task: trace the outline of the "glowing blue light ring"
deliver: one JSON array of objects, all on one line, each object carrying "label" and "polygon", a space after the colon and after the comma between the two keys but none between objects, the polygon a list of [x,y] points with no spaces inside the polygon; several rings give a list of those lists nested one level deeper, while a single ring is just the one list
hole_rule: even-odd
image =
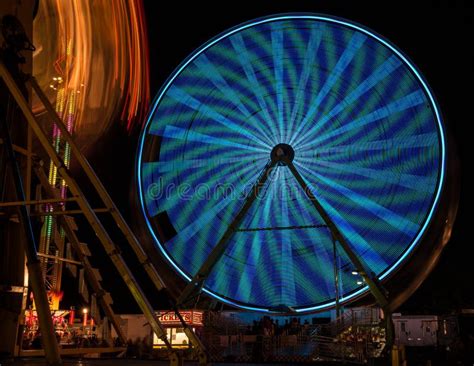
[{"label": "glowing blue light ring", "polygon": [[[417,235],[411,244],[397,260],[378,278],[383,279],[390,275],[412,252],[424,234],[431,220],[438,205],[440,196],[444,185],[446,158],[446,149],[445,134],[441,117],[436,101],[422,75],[406,56],[393,45],[374,32],[360,25],[339,18],[320,15],[312,15],[305,13],[298,13],[294,14],[284,14],[262,18],[244,23],[222,33],[212,39],[196,50],[189,56],[175,69],[162,88],[153,102],[153,106],[146,123],[143,127],[139,141],[136,165],[140,205],[148,228],[163,255],[176,271],[190,283],[191,278],[176,264],[164,249],[157,237],[148,218],[143,199],[140,170],[145,136],[151,120],[159,103],[173,81],[195,58],[221,40],[250,27],[278,20],[301,19],[319,20],[342,25],[364,33],[380,42],[396,54],[409,68],[421,83],[425,92],[428,96],[436,115],[441,143],[441,170],[439,175],[437,191],[429,213]],[[269,309],[248,306],[223,297],[203,287],[204,292],[225,303],[244,309],[254,311],[273,312]],[[295,309],[296,312],[305,312],[325,310],[334,306],[335,300],[321,305]],[[368,285],[358,290],[340,298],[340,303],[345,303],[354,298],[361,295],[369,290]]]}]

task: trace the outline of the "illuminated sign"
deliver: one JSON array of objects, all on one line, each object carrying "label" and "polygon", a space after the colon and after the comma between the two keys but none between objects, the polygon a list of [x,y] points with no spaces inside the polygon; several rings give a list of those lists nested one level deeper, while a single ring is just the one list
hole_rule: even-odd
[{"label": "illuminated sign", "polygon": [[[157,314],[158,318],[166,329],[166,335],[169,342],[173,348],[184,348],[193,347],[187,335],[185,334],[178,316],[174,311],[159,311]],[[189,310],[191,311],[179,311],[181,316],[188,326],[189,326],[194,330],[195,327],[203,326],[203,312],[201,311]],[[166,347],[165,343],[154,334],[153,335],[153,348],[164,348]]]},{"label": "illuminated sign", "polygon": [[[198,311],[192,310],[190,311],[181,311],[179,312],[182,317],[187,324],[191,326],[203,326],[203,311]],[[160,321],[164,326],[180,326],[181,323],[177,315],[172,311],[159,311],[157,314]]]}]

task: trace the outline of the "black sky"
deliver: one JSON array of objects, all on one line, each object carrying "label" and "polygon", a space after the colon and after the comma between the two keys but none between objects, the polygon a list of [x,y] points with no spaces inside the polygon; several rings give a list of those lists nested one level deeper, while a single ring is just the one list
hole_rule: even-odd
[{"label": "black sky", "polygon": [[[444,312],[461,307],[474,307],[474,250],[468,227],[470,220],[468,209],[472,200],[472,185],[470,145],[474,144],[469,125],[473,125],[474,51],[474,11],[469,2],[443,1],[295,1],[228,1],[217,3],[209,1],[190,2],[145,0],[145,7],[150,48],[151,96],[155,95],[166,79],[184,58],[209,39],[230,27],[261,16],[285,12],[315,12],[342,17],[365,25],[393,42],[413,61],[428,81],[440,105],[446,124],[454,136],[462,166],[460,206],[451,241],[443,253],[440,262],[430,276],[400,310],[410,312]],[[116,128],[102,141],[103,153],[92,160],[125,216],[130,216],[129,201],[138,132],[129,137],[121,130]],[[124,292],[124,288],[112,270],[103,276],[113,295],[130,301],[115,302],[118,312],[133,311],[132,300]],[[120,160],[120,164],[109,163]]]}]

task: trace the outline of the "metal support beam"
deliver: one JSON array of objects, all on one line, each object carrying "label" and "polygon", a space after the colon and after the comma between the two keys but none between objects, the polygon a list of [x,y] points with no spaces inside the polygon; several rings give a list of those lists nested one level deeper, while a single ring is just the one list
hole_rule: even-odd
[{"label": "metal support beam", "polygon": [[[27,149],[25,149],[17,145],[13,144],[12,143],[13,149],[16,153],[20,153],[20,154],[28,157],[30,155]],[[0,145],[4,144],[4,142],[2,138],[0,138]],[[32,157],[36,156],[34,155],[36,154],[31,154]]]},{"label": "metal support beam", "polygon": [[282,160],[290,170],[313,205],[331,232],[335,240],[340,244],[344,251],[356,268],[367,284],[371,292],[374,296],[376,300],[382,308],[386,307],[388,303],[385,292],[379,284],[374,274],[369,272],[368,267],[363,261],[352,249],[350,245],[318,200],[316,198],[308,186],[303,178],[299,173],[293,163],[284,157]]},{"label": "metal support beam", "polygon": [[55,261],[59,261],[73,264],[78,265],[82,265],[82,262],[56,256],[42,253],[38,253],[38,256],[50,259],[54,259]]},{"label": "metal support beam", "polygon": [[[32,216],[55,216],[74,215],[83,214],[85,213],[81,210],[67,210],[63,211],[61,210],[57,210],[59,211],[45,212],[34,212],[29,215]],[[91,209],[96,213],[106,213],[110,212],[110,210],[106,208],[99,208],[97,209]]]},{"label": "metal support beam", "polygon": [[319,225],[305,225],[295,226],[277,227],[273,227],[253,228],[241,228],[234,231],[238,232],[250,232],[265,231],[286,230],[306,229],[311,228],[317,228],[326,227],[326,225],[321,225],[317,224]]},{"label": "metal support beam", "polygon": [[[58,116],[48,99],[44,94],[38,84],[35,78],[31,77],[29,80],[33,89],[45,107],[53,122],[61,132],[62,137],[70,144],[72,154],[86,174],[102,201],[104,205],[113,218],[137,257],[139,262],[144,269],[157,290],[162,290],[166,288],[165,284],[152,263],[123,217],[100,180],[97,176],[87,160],[82,154],[63,122]],[[208,363],[205,348],[199,339],[191,329],[188,336],[192,342],[198,349],[198,356],[200,365],[205,365]],[[182,318],[179,313],[176,313],[182,324],[184,329],[189,328]],[[176,357],[172,362],[180,362]]]},{"label": "metal support beam", "polygon": [[[173,349],[167,337],[164,329],[157,317],[152,307],[138,283],[122,257],[119,249],[112,240],[100,221],[97,217],[76,181],[73,179],[69,171],[50,143],[48,138],[33,114],[27,102],[13,79],[1,61],[0,64],[0,74],[3,78],[12,95],[16,101],[33,131],[60,174],[66,182],[71,192],[78,198],[77,202],[84,214],[119,273],[125,282],[129,290],[145,316],[149,322],[154,333],[165,343],[170,355],[170,361],[177,363],[180,358]],[[105,189],[93,171],[89,164],[76,145],[63,123],[57,115],[48,100],[35,81],[31,79],[33,88],[45,106],[50,116],[61,131],[63,137],[70,143],[72,152],[74,153],[80,164],[86,166],[88,173],[95,177],[93,182],[97,189],[104,192],[113,204]]]},{"label": "metal support beam", "polygon": [[107,191],[82,153],[69,132],[63,122],[58,116],[48,99],[42,91],[34,77],[30,77],[29,82],[46,109],[53,122],[61,132],[62,138],[70,145],[72,154],[79,164],[103,202],[106,208],[110,210],[111,215],[124,235],[135,254],[155,286],[159,291],[165,287],[164,283],[145,252],[113,201]]},{"label": "metal support beam", "polygon": [[[46,109],[53,122],[61,132],[62,137],[70,144],[72,154],[84,171],[110,214],[123,234],[136,255],[141,265],[147,273],[155,287],[159,290],[166,288],[164,282],[159,275],[152,263],[128,225],[125,221],[109,195],[107,191],[77,146],[64,124],[58,116],[47,98],[42,91],[34,78],[30,77],[29,82]],[[205,348],[195,334],[191,331],[192,335],[188,335],[195,346],[199,348],[200,352],[199,356],[200,364],[207,364],[207,356],[205,352]],[[42,139],[38,136],[38,132],[32,124],[33,121],[27,117],[30,128],[38,137],[45,148],[47,150]],[[173,355],[172,363],[180,362],[179,357]],[[25,116],[28,112],[20,106]],[[2,75],[4,74],[0,65],[0,71]],[[183,327],[187,324],[182,321]],[[59,165],[57,171],[61,170]],[[50,156],[51,151],[47,151]],[[55,159],[52,159],[56,165]],[[150,323],[153,328],[153,322]],[[17,98],[17,102],[20,103]]]},{"label": "metal support beam", "polygon": [[0,207],[22,206],[23,205],[37,205],[48,204],[52,204],[56,203],[56,204],[73,201],[76,201],[76,198],[57,198],[59,199],[55,199],[33,200],[17,201],[9,202],[2,202],[0,203]]},{"label": "metal support beam", "polygon": [[[166,289],[166,285],[140,244],[113,201],[87,160],[83,155],[61,119],[59,118],[51,104],[40,88],[35,78],[31,77],[29,80],[33,89],[45,107],[53,122],[61,132],[62,137],[70,144],[72,154],[79,164],[87,176],[105,206],[105,209],[99,209],[95,212],[109,212],[137,257],[140,264],[145,270],[152,283],[158,291]],[[204,346],[200,340],[187,324],[177,311],[176,314],[191,341],[198,350],[198,359],[200,365],[208,365],[208,357]],[[174,354],[171,363],[181,363],[178,355]],[[157,333],[160,338],[167,336],[164,330],[162,336]],[[168,346],[167,340],[165,343]]]},{"label": "metal support beam", "polygon": [[[79,164],[92,184],[106,208],[102,212],[109,212],[137,257],[141,265],[145,270],[157,290],[161,290],[166,287],[163,281],[152,264],[150,259],[145,252],[113,201],[107,191],[82,153],[64,124],[55,111],[48,99],[42,91],[34,77],[30,77],[28,80],[47,111],[53,122],[61,132],[61,136],[70,144],[72,154]],[[171,363],[180,363],[180,357],[173,351],[166,337],[166,333],[161,324],[153,312],[154,321],[149,320],[152,328],[155,332],[164,342],[172,355],[170,359]],[[204,347],[194,332],[191,338],[196,346],[202,346],[202,351],[200,355],[200,359],[206,358],[205,364],[207,364],[207,357],[205,353]],[[157,333],[155,325],[161,328],[161,332]],[[143,315],[147,316],[145,311]],[[186,326],[185,322],[182,327]]]},{"label": "metal support beam", "polygon": [[[27,259],[27,266],[32,289],[38,314],[38,318],[42,334],[42,341],[44,346],[46,359],[49,365],[61,365],[62,361],[59,352],[59,348],[54,329],[45,286],[42,273],[41,264],[37,254],[37,246],[28,212],[26,205],[19,206],[20,216],[20,220],[23,227],[26,239],[25,244],[25,251]],[[26,201],[20,170],[16,158],[13,148],[6,119],[0,122],[2,126],[6,153],[11,164],[12,173],[18,201]],[[24,96],[19,92],[22,97]]]},{"label": "metal support beam", "polygon": [[25,182],[26,184],[26,200],[30,200],[31,199],[31,195],[32,165],[32,137],[33,139],[31,128],[29,125],[27,128],[27,141],[26,170],[25,176],[26,176]]},{"label": "metal support beam", "polygon": [[262,173],[259,178],[253,186],[242,207],[228,227],[205,261],[197,272],[193,277],[191,281],[185,288],[177,300],[178,306],[188,303],[194,296],[200,292],[205,281],[215,265],[224,253],[230,239],[238,228],[244,217],[257,197],[261,189],[265,183],[271,171],[278,162],[274,160],[270,160],[266,165]]},{"label": "metal support beam", "polygon": [[336,317],[337,322],[339,321],[340,313],[340,303],[339,298],[340,300],[339,287],[339,273],[337,261],[338,261],[336,241],[334,237],[331,232],[331,236],[333,247],[333,266],[334,272],[335,294]]},{"label": "metal support beam", "polygon": [[[65,216],[58,216],[58,223],[63,229],[67,238],[71,244],[72,248],[76,254],[84,268],[85,275],[103,310],[115,329],[120,340],[125,344],[127,340],[119,321],[109,302],[105,299],[104,294],[106,294],[99,281],[96,277],[93,269],[87,257],[84,253],[80,242],[76,235],[71,223]],[[35,174],[48,197],[59,198],[59,192],[52,188],[44,171],[40,164],[34,164],[33,167]]]},{"label": "metal support beam", "polygon": [[333,239],[337,240],[340,245],[368,286],[370,291],[381,308],[383,309],[385,318],[387,334],[387,343],[390,347],[393,343],[393,325],[388,305],[388,301],[386,292],[380,284],[379,280],[372,271],[370,271],[367,265],[352,249],[350,245],[323,207],[314,195],[292,162],[284,156],[280,160],[288,167],[315,208],[332,233]]}]

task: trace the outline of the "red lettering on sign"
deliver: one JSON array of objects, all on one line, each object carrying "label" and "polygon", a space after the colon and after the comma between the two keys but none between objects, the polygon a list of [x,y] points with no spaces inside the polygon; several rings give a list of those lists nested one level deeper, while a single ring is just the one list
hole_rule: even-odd
[{"label": "red lettering on sign", "polygon": [[[203,317],[203,313],[200,311],[180,311],[180,314],[183,319],[188,325],[201,326],[203,325],[202,321]],[[158,314],[158,318],[163,325],[180,325],[180,321],[178,316],[174,312],[170,312],[160,311]]]}]

